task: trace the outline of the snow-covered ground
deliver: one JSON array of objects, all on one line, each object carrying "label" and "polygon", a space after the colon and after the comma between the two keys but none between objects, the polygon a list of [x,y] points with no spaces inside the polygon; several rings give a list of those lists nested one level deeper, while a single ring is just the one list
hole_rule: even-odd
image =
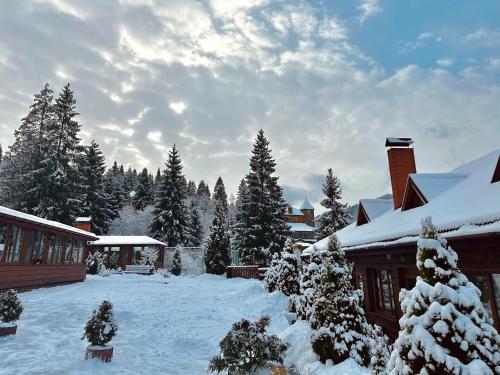
[{"label": "snow-covered ground", "polygon": [[[287,299],[279,293],[268,294],[258,280],[230,279],[210,275],[173,277],[129,275],[114,275],[107,277],[89,276],[85,282],[50,288],[43,288],[19,294],[25,309],[18,324],[18,335],[0,339],[0,374],[20,375],[25,374],[138,374],[199,375],[206,374],[209,359],[218,352],[218,345],[233,323],[244,317],[256,320],[266,313],[272,320],[269,332],[278,335],[291,344],[286,363],[296,365],[302,375],[364,375],[370,372],[349,361],[334,367],[318,363],[309,343],[309,326],[302,321],[290,327],[286,318]],[[105,297],[114,304],[115,318],[119,326],[118,332],[112,343],[115,349],[113,361],[107,364],[94,360],[83,360],[87,342],[80,340],[86,320]]]}]

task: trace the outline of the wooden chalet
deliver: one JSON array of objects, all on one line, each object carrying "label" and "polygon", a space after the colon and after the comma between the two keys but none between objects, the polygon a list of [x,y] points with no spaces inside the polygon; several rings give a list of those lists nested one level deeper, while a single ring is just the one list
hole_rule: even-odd
[{"label": "wooden chalet", "polygon": [[9,288],[24,289],[45,285],[80,281],[84,280],[86,275],[85,261],[87,254],[87,241],[94,240],[98,238],[91,233],[77,228],[23,213],[0,206],[0,290]]},{"label": "wooden chalet", "polygon": [[[364,293],[365,310],[370,321],[381,324],[391,337],[396,337],[399,330],[398,320],[402,314],[398,299],[400,288],[411,289],[415,284],[418,271],[416,267],[417,242],[422,218],[430,216],[440,233],[448,240],[448,244],[458,253],[460,268],[482,293],[482,302],[491,316],[496,327],[500,330],[500,149],[446,173],[417,173],[411,138],[389,138],[386,142],[393,195],[394,199],[361,199],[357,221],[336,233],[348,258],[354,265],[354,282]],[[314,244],[320,250],[326,248],[327,238]],[[305,258],[308,254],[310,247],[302,252]]]},{"label": "wooden chalet", "polygon": [[127,265],[135,265],[139,264],[141,250],[147,247],[158,250],[157,267],[163,267],[167,245],[162,242],[147,236],[136,236],[122,235],[116,236],[98,236],[98,239],[89,243],[89,248],[90,252],[98,251],[107,256],[106,257],[107,266],[110,266],[111,256],[114,253],[118,254],[118,265],[123,269],[125,269]]}]

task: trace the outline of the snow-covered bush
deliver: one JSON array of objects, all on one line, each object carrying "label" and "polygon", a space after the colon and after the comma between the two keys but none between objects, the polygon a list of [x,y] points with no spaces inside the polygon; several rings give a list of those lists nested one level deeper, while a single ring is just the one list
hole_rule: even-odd
[{"label": "snow-covered bush", "polygon": [[390,357],[392,346],[389,342],[389,338],[384,333],[381,327],[375,324],[376,325],[371,326],[370,336],[371,340],[371,369],[372,367],[371,375],[387,375],[387,367]]},{"label": "snow-covered bush", "polygon": [[150,247],[146,247],[140,250],[140,259],[139,261],[140,265],[147,266],[154,268],[156,267],[156,263],[158,259],[158,250],[154,248]]},{"label": "snow-covered bush", "polygon": [[110,265],[111,269],[116,270],[119,268],[119,253],[115,251],[111,253],[110,260]]},{"label": "snow-covered bush", "polygon": [[422,228],[417,247],[417,267],[419,271],[415,287],[410,291],[402,290],[400,294],[401,308],[403,315],[400,321],[400,334],[394,345],[389,364],[390,375],[409,374],[466,374],[483,375],[500,373],[500,337],[480,299],[480,292],[457,267],[457,253],[447,246],[447,241],[437,233],[430,217],[422,220]]},{"label": "snow-covered bush", "polygon": [[331,235],[329,239],[326,251],[323,256],[324,266],[313,305],[311,311],[310,322],[313,333],[311,339],[313,349],[319,356],[321,361],[333,360],[334,364],[340,363],[350,357],[365,367],[370,363],[370,348],[368,334],[369,327],[362,306],[362,291],[354,290],[351,283],[352,270],[345,259],[345,255],[335,235]]},{"label": "snow-covered bush", "polygon": [[90,252],[86,260],[87,272],[89,274],[99,274],[105,270],[106,269],[105,264],[105,260],[101,252],[97,251],[96,250],[93,254],[91,253]]},{"label": "snow-covered bush", "polygon": [[108,300],[104,300],[99,307],[98,310],[94,310],[92,317],[87,322],[85,326],[85,331],[82,340],[86,338],[92,346],[103,346],[110,341],[116,334],[118,328],[113,316],[112,305]]},{"label": "snow-covered bush", "polygon": [[283,249],[279,269],[278,276],[276,282],[277,286],[277,290],[281,291],[284,295],[290,296],[299,294],[300,284],[299,285],[300,278],[300,274],[298,258],[293,251],[293,244],[292,239],[288,238]]},{"label": "snow-covered bush", "polygon": [[244,319],[234,324],[229,332],[219,344],[221,350],[220,354],[212,358],[209,365],[209,371],[219,373],[228,369],[228,374],[235,375],[241,375],[252,374],[269,364],[278,363],[283,363],[283,354],[286,350],[286,345],[282,343],[277,336],[266,334],[266,330],[270,323],[270,318],[264,315],[258,322],[254,322]]},{"label": "snow-covered bush", "polygon": [[181,255],[180,248],[181,247],[177,247],[175,250],[173,258],[172,265],[171,273],[176,276],[180,275],[182,271]]},{"label": "snow-covered bush", "polygon": [[156,271],[156,273],[164,277],[164,278],[168,278],[170,275],[170,274],[167,269],[162,268],[158,268]]},{"label": "snow-covered bush", "polygon": [[21,302],[19,299],[15,290],[6,290],[0,294],[0,318],[1,322],[6,323],[11,323],[17,321],[22,313],[23,309]]},{"label": "snow-covered bush", "polygon": [[268,292],[272,292],[276,290],[277,286],[277,281],[279,273],[279,269],[281,262],[280,256],[279,252],[275,252],[273,255],[272,260],[270,266],[266,272],[264,280],[264,284]]},{"label": "snow-covered bush", "polygon": [[311,313],[311,308],[313,304],[317,287],[320,283],[321,272],[323,268],[323,262],[321,253],[314,245],[310,255],[310,262],[303,270],[301,274],[300,287],[300,292],[296,302],[297,318],[303,320],[308,320]]}]

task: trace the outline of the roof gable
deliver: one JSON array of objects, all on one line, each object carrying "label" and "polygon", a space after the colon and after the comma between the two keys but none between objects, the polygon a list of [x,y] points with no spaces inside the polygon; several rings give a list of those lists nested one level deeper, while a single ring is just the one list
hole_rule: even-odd
[{"label": "roof gable", "polygon": [[314,208],[310,202],[308,201],[307,197],[306,197],[300,208],[300,210],[314,210]]},{"label": "roof gable", "polygon": [[367,223],[381,215],[393,209],[393,199],[361,199],[359,203],[358,216],[357,225],[362,225]]},{"label": "roof gable", "polygon": [[500,180],[500,156],[499,158],[494,172],[491,183],[499,182]]}]

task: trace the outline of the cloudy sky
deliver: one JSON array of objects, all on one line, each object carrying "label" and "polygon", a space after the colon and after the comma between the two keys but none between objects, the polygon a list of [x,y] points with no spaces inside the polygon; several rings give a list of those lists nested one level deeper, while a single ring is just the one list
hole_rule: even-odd
[{"label": "cloudy sky", "polygon": [[287,196],[294,202],[307,194],[314,203],[319,202],[322,177],[330,166],[343,182],[345,202],[355,202],[360,198],[377,196],[390,191],[384,142],[386,136],[406,136],[414,138],[418,171],[445,171],[500,147],[500,5],[499,1],[436,0],[342,0],[336,1],[248,0],[150,1],[42,0],[31,1],[3,0],[0,4],[0,143],[6,148],[35,94],[48,81],[56,92],[68,81],[75,91],[83,141],[97,140],[110,163],[115,159],[136,168],[161,166],[172,143],[179,145],[188,179],[206,179],[211,186],[220,174],[232,193],[247,170],[251,144],[259,127],[265,129],[277,161],[281,183],[287,187]]}]

